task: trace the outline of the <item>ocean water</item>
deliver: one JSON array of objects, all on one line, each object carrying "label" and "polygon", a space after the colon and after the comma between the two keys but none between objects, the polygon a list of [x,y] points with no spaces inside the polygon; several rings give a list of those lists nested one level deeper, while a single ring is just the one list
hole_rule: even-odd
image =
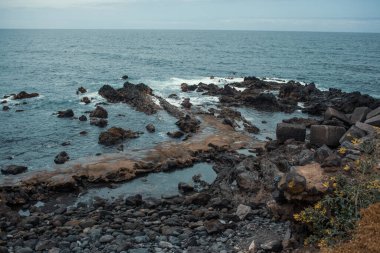
[{"label": "ocean water", "polygon": [[[52,114],[58,110],[73,109],[77,117],[94,108],[94,103],[104,101],[97,94],[97,90],[106,83],[120,88],[124,82],[119,78],[126,74],[133,83],[144,82],[153,88],[156,94],[166,96],[173,92],[183,97],[191,97],[194,104],[214,104],[217,100],[212,97],[202,97],[180,93],[179,85],[183,82],[191,83],[220,81],[221,85],[229,80],[224,77],[234,77],[234,81],[240,81],[241,77],[250,75],[287,80],[291,79],[306,82],[314,82],[321,88],[335,87],[348,91],[358,91],[380,97],[380,34],[281,32],[213,31],[87,30],[0,30],[0,96],[24,91],[41,93],[41,97],[25,100],[27,104],[16,105],[21,101],[8,100],[11,111],[6,112],[0,111],[0,167],[9,164],[25,164],[32,170],[49,169],[56,167],[53,162],[54,156],[61,151],[66,150],[72,159],[93,156],[97,153],[110,153],[119,151],[98,145],[97,140],[99,133],[105,130],[77,120],[59,119]],[[167,140],[166,132],[175,130],[174,119],[164,112],[149,116],[135,111],[123,103],[104,106],[109,112],[109,126],[118,126],[138,131],[144,131],[146,123],[156,124],[157,133],[153,134],[146,133],[137,139],[125,142],[125,152],[130,152],[135,149],[145,149]],[[277,114],[268,114],[251,111],[249,119],[255,124],[268,119],[271,126],[282,119],[293,115]],[[93,97],[95,102],[85,105],[79,102],[82,96],[76,95],[76,89],[82,85],[90,91],[83,96]],[[273,131],[266,129],[260,138],[273,137]],[[70,146],[62,147],[61,142],[70,141]],[[79,131],[88,131],[88,136],[80,136]],[[209,76],[217,76],[216,80],[210,80]],[[14,110],[25,110],[18,113]]]}]

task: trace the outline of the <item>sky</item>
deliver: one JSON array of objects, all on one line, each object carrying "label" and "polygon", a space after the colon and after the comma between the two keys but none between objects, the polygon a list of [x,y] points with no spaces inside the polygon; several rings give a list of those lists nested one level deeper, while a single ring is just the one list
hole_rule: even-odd
[{"label": "sky", "polygon": [[295,31],[357,32],[380,32],[380,0],[0,0],[0,28],[23,28],[27,29],[46,28],[71,29],[179,29],[246,30]]}]

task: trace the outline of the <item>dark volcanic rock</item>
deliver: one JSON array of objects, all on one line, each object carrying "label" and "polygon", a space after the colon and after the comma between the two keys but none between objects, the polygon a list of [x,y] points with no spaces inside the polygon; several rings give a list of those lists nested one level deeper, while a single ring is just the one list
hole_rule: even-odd
[{"label": "dark volcanic rock", "polygon": [[108,120],[101,118],[92,118],[90,122],[91,125],[94,125],[102,128],[107,126],[108,124]]},{"label": "dark volcanic rock", "polygon": [[186,193],[194,191],[194,187],[193,186],[183,182],[181,182],[178,184],[178,188],[181,192]]},{"label": "dark volcanic rock", "polygon": [[181,104],[185,109],[190,109],[192,105],[191,101],[190,103],[190,98],[185,98]]},{"label": "dark volcanic rock", "polygon": [[85,115],[81,115],[79,118],[80,121],[87,121],[87,117]]},{"label": "dark volcanic rock", "polygon": [[318,125],[313,125],[312,127],[311,125],[310,138],[310,143],[313,145],[319,146],[323,146],[324,144],[331,147],[336,147],[340,145],[339,141],[344,134],[345,134],[346,130],[345,128],[336,126]]},{"label": "dark volcanic rock", "polygon": [[6,166],[6,167],[1,169],[1,173],[5,175],[14,175],[22,173],[26,171],[27,171],[27,167],[23,166],[15,165],[8,165],[10,166]]},{"label": "dark volcanic rock", "polygon": [[101,118],[108,118],[108,113],[103,107],[99,106],[97,106],[95,110],[90,113],[90,117]]},{"label": "dark volcanic rock", "polygon": [[345,123],[350,124],[351,122],[349,118],[343,113],[338,111],[333,108],[328,108],[325,113],[324,116],[325,120],[330,120],[334,118],[335,118]]},{"label": "dark volcanic rock", "polygon": [[182,131],[186,133],[194,133],[199,129],[200,125],[201,122],[197,119],[196,118],[189,115],[184,116],[186,117],[181,117],[179,121],[176,122],[176,124],[179,128]]},{"label": "dark volcanic rock", "polygon": [[184,133],[181,131],[177,131],[173,132],[168,132],[167,135],[172,138],[180,138],[184,136]]},{"label": "dark volcanic rock", "polygon": [[77,94],[82,93],[82,94],[87,92],[87,90],[83,87],[82,86],[77,89]]},{"label": "dark volcanic rock", "polygon": [[182,111],[177,107],[171,104],[166,100],[160,97],[156,96],[158,99],[162,108],[166,111],[167,111],[167,113],[176,118],[179,119],[184,116],[184,112]]},{"label": "dark volcanic rock", "polygon": [[380,105],[379,107],[369,112],[366,117],[367,120],[378,115],[380,115]]},{"label": "dark volcanic rock", "polygon": [[139,206],[143,203],[142,196],[139,194],[136,195],[127,197],[125,201],[125,204],[128,206]]},{"label": "dark volcanic rock", "polygon": [[124,75],[121,77],[123,80],[127,80],[129,78],[128,75]]},{"label": "dark volcanic rock", "polygon": [[154,125],[152,124],[148,124],[146,127],[147,131],[151,133],[154,133],[156,130]]},{"label": "dark volcanic rock", "polygon": [[72,109],[69,109],[65,111],[58,111],[58,117],[61,118],[69,118],[74,116],[74,113]]},{"label": "dark volcanic rock", "polygon": [[307,128],[310,128],[312,124],[313,125],[317,125],[321,122],[315,119],[309,118],[299,118],[295,117],[293,118],[283,120],[284,123],[294,124],[303,125]]},{"label": "dark volcanic rock", "polygon": [[69,160],[70,158],[68,154],[64,151],[62,152],[61,152],[55,157],[54,162],[57,164],[63,164]]},{"label": "dark volcanic rock", "polygon": [[272,111],[276,111],[280,110],[280,106],[277,100],[276,96],[270,93],[260,93],[259,95],[255,96],[249,96],[244,98],[244,104],[250,106],[252,106],[256,108],[261,110]]},{"label": "dark volcanic rock", "polygon": [[92,103],[91,102],[91,100],[87,97],[83,97],[81,100],[81,102],[85,103],[86,104]]},{"label": "dark volcanic rock", "polygon": [[352,114],[350,119],[352,123],[360,122],[364,122],[365,121],[368,114],[371,110],[367,107],[358,107],[357,109],[356,107]]},{"label": "dark volcanic rock", "polygon": [[294,140],[303,142],[305,141],[306,131],[306,127],[303,125],[292,124],[284,123],[281,123],[277,124],[276,132],[277,140],[281,143],[282,143],[289,139],[294,139]]},{"label": "dark volcanic rock", "polygon": [[173,99],[177,99],[178,101],[179,97],[177,94],[171,94],[167,97]]},{"label": "dark volcanic rock", "polygon": [[132,130],[124,130],[123,128],[113,127],[104,132],[102,132],[99,136],[99,144],[110,146],[117,144],[125,140],[126,139],[137,138],[139,137],[139,133],[131,131]]},{"label": "dark volcanic rock", "polygon": [[15,95],[14,94],[14,99],[22,99],[31,98],[39,96],[39,94],[37,93],[28,93],[24,91],[20,92],[19,94]]},{"label": "dark volcanic rock", "polygon": [[380,115],[378,115],[376,116],[371,118],[365,121],[365,123],[373,126],[380,127]]},{"label": "dark volcanic rock", "polygon": [[196,85],[189,85],[185,83],[183,83],[182,82],[181,87],[182,92],[194,91],[196,90],[198,86]]},{"label": "dark volcanic rock", "polygon": [[316,162],[321,163],[328,157],[333,154],[333,152],[328,146],[324,145],[323,146],[317,149],[314,155],[314,158]]},{"label": "dark volcanic rock", "polygon": [[10,110],[10,107],[8,106],[3,106],[2,110],[5,111],[6,111]]}]

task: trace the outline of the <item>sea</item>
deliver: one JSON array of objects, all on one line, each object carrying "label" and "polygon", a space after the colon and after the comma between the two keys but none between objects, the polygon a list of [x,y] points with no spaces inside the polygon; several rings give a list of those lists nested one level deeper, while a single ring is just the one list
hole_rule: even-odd
[{"label": "sea", "polygon": [[[148,116],[131,108],[125,104],[112,104],[103,106],[109,111],[109,125],[143,132],[147,123],[153,123],[158,131],[154,134],[144,133],[140,138],[126,141],[123,151],[98,145],[98,134],[105,130],[75,119],[58,119],[54,113],[60,110],[73,109],[76,117],[94,109],[96,103],[106,102],[97,94],[98,89],[105,84],[121,88],[124,82],[121,77],[128,74],[131,83],[144,83],[153,88],[155,93],[164,97],[176,92],[181,98],[189,97],[195,106],[214,106],[218,98],[184,93],[180,89],[180,83],[196,84],[200,82],[222,85],[230,82],[241,81],[244,76],[255,76],[281,82],[294,80],[305,83],[315,82],[320,89],[338,88],[348,92],[358,91],[380,98],[380,34],[349,33],[224,31],[137,30],[0,30],[0,101],[7,100],[10,111],[0,111],[0,167],[12,164],[27,165],[29,170],[51,170],[61,167],[53,162],[55,156],[62,151],[66,151],[72,160],[91,158],[97,154],[118,153],[132,154],[137,151],[151,148],[162,142],[171,141],[166,132],[176,130],[175,119],[163,112]],[[296,116],[306,116],[299,112],[292,114],[259,112],[252,109],[242,108],[243,115],[262,130],[257,139],[274,138],[275,125],[285,118]],[[1,97],[22,91],[37,92],[41,96],[21,101]],[[79,101],[85,95],[94,99],[88,106]],[[87,94],[77,95],[76,90],[82,86],[89,90]],[[88,131],[86,136],[79,135],[80,131]],[[61,146],[65,142],[70,142],[69,146]],[[168,100],[178,105],[180,101]]]}]

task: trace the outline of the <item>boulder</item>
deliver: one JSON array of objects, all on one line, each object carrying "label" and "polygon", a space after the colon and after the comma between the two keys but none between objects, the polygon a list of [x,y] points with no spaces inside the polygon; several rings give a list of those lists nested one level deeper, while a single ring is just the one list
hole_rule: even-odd
[{"label": "boulder", "polygon": [[194,191],[194,187],[193,186],[183,182],[179,182],[181,183],[178,183],[178,190],[184,193],[186,193]]},{"label": "boulder", "polygon": [[333,154],[333,152],[328,146],[324,145],[319,148],[318,148],[314,154],[314,160],[319,163],[321,163],[328,157]]},{"label": "boulder", "polygon": [[357,107],[353,112],[350,119],[352,123],[360,122],[364,122],[366,119],[367,115],[371,110],[367,107]]},{"label": "boulder", "polygon": [[14,97],[12,98],[17,99],[22,99],[31,98],[39,96],[39,94],[37,93],[28,93],[24,91],[23,91],[18,94],[14,95]]},{"label": "boulder", "polygon": [[249,191],[253,192],[257,192],[259,191],[261,187],[261,183],[260,176],[258,172],[259,171],[244,171],[246,172],[239,173],[236,177],[236,182],[238,186],[240,189]]},{"label": "boulder", "polygon": [[190,196],[186,197],[184,204],[204,205],[207,205],[211,198],[211,195],[206,193],[200,192],[201,193],[196,193]]},{"label": "boulder", "polygon": [[336,154],[332,154],[329,156],[322,162],[321,167],[324,168],[328,168],[333,167],[337,169],[342,165],[342,160],[340,156]]},{"label": "boulder", "polygon": [[70,159],[69,155],[64,151],[62,152],[61,152],[55,157],[54,162],[57,164],[63,164]]},{"label": "boulder", "polygon": [[345,134],[346,130],[344,127],[333,126],[321,125],[313,125],[312,127],[311,125],[310,138],[310,143],[313,145],[319,146],[319,147],[324,145],[324,144],[330,147],[336,147],[340,145],[339,141],[344,134]]},{"label": "boulder", "polygon": [[82,94],[87,92],[87,90],[83,87],[82,86],[77,89],[77,94],[82,93]]},{"label": "boulder", "polygon": [[125,201],[125,204],[128,206],[139,206],[143,203],[142,196],[139,194],[136,195],[127,197]]},{"label": "boulder", "polygon": [[185,83],[183,83],[182,82],[181,87],[182,92],[194,91],[196,90],[198,86],[196,85],[189,85]]},{"label": "boulder", "polygon": [[365,123],[373,126],[380,127],[380,113],[379,115],[372,117],[366,120]]},{"label": "boulder", "polygon": [[303,142],[305,141],[306,133],[306,127],[303,125],[292,124],[284,123],[279,123],[278,125],[277,123],[276,133],[277,139],[280,143],[284,143],[286,140],[290,139],[294,139],[294,140]]},{"label": "boulder", "polygon": [[108,118],[108,113],[103,107],[99,106],[97,106],[95,110],[90,113],[90,117],[101,118]]},{"label": "boulder", "polygon": [[369,135],[374,136],[376,133],[376,129],[371,125],[364,123],[360,122],[356,122],[355,126],[360,129],[364,131]]},{"label": "boulder", "polygon": [[65,111],[58,111],[58,113],[57,113],[59,118],[69,118],[74,116],[74,113],[72,109],[69,109]]},{"label": "boulder", "polygon": [[359,139],[365,136],[366,136],[366,132],[359,128],[354,125],[342,136],[342,137],[339,142],[342,143],[345,141],[350,141],[350,142],[354,139]]},{"label": "boulder", "polygon": [[85,103],[86,104],[92,103],[91,102],[91,100],[87,97],[83,97],[81,100],[81,102]]},{"label": "boulder", "polygon": [[369,112],[366,117],[367,120],[378,115],[380,115],[380,107],[377,108]]},{"label": "boulder", "polygon": [[87,117],[85,115],[81,115],[79,118],[80,121],[87,121]]},{"label": "boulder", "polygon": [[12,165],[8,165],[10,166],[6,166],[6,167],[1,169],[1,173],[5,175],[14,175],[22,173],[26,171],[27,171],[27,167],[26,166]]},{"label": "boulder", "polygon": [[177,131],[173,132],[168,132],[167,135],[172,138],[180,138],[184,136],[184,133],[181,131]]},{"label": "boulder", "polygon": [[204,226],[208,234],[211,234],[218,233],[226,229],[226,225],[220,222],[219,220],[213,219],[214,220],[209,220],[204,222]]},{"label": "boulder", "polygon": [[338,111],[333,108],[329,107],[326,111],[324,115],[325,120],[330,120],[334,118],[338,119],[344,122],[344,123],[351,124],[351,122],[349,118],[343,113]]},{"label": "boulder", "polygon": [[178,95],[173,93],[174,94],[171,94],[167,97],[169,98],[178,100],[179,98],[179,96]]},{"label": "boulder", "polygon": [[6,111],[10,110],[10,107],[8,106],[3,106],[2,110],[5,111]]},{"label": "boulder", "polygon": [[147,125],[146,128],[149,133],[154,133],[156,130],[154,125],[150,123],[150,124]]},{"label": "boulder", "polygon": [[302,118],[294,117],[289,119],[284,119],[283,122],[285,123],[301,125],[305,125],[306,128],[310,128],[312,124],[313,125],[316,125],[321,123],[317,120],[312,118]]},{"label": "boulder", "polygon": [[103,128],[107,126],[108,124],[108,120],[101,118],[92,118],[90,122],[91,125],[93,125]]},{"label": "boulder", "polygon": [[277,99],[275,95],[271,93],[260,93],[259,95],[255,96],[251,96],[251,95],[244,97],[244,104],[250,106],[252,106],[259,109],[267,111],[278,111],[280,108],[280,106]]},{"label": "boulder", "polygon": [[129,78],[128,75],[124,75],[121,77],[123,80],[127,80]]},{"label": "boulder", "polygon": [[116,127],[112,127],[105,132],[100,133],[98,143],[103,145],[110,146],[117,144],[118,144],[126,139],[137,138],[139,137],[139,133],[131,131],[132,130],[125,130],[122,128]]},{"label": "boulder", "polygon": [[279,189],[280,189],[292,195],[296,195],[301,193],[305,191],[306,189],[306,181],[305,177],[295,172],[291,172],[287,174],[283,176],[283,177],[279,183]]},{"label": "boulder", "polygon": [[252,211],[251,207],[241,204],[239,204],[239,206],[237,208],[236,214],[239,218],[240,220],[244,220],[251,212]]},{"label": "boulder", "polygon": [[189,115],[184,116],[186,117],[181,117],[176,123],[180,130],[186,133],[190,133],[190,132],[194,133],[199,129],[200,125],[200,121],[195,118],[196,117],[192,117]]},{"label": "boulder", "polygon": [[190,103],[190,98],[185,98],[181,104],[185,109],[190,109],[192,105],[191,101]]}]

